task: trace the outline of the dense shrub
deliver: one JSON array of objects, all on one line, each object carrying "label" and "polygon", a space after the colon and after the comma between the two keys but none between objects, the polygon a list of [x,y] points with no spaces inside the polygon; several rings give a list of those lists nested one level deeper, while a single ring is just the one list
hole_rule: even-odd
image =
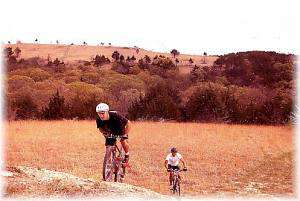
[{"label": "dense shrub", "polygon": [[33,86],[35,82],[34,81],[33,79],[27,76],[15,75],[14,75],[8,79],[8,90],[11,92],[15,91],[25,86]]},{"label": "dense shrub", "polygon": [[103,55],[99,55],[97,54],[92,60],[93,65],[97,66],[98,67],[102,66],[102,65],[110,63],[110,60]]},{"label": "dense shrub", "polygon": [[264,86],[271,87],[277,82],[284,80],[289,82],[292,78],[295,72],[295,57],[291,55],[281,54],[273,52],[255,51],[248,52],[240,52],[235,54],[233,53],[221,56],[215,61],[213,69],[221,69],[222,73],[228,80],[232,84],[240,86]]},{"label": "dense shrub", "polygon": [[130,70],[130,66],[123,62],[115,62],[112,64],[112,68],[111,69],[119,73],[127,75],[125,74],[129,74]]},{"label": "dense shrub", "polygon": [[91,96],[85,99],[84,98],[79,96],[80,95],[77,95],[67,104],[66,109],[67,107],[65,117],[68,118],[88,119],[93,119],[95,116],[95,107],[100,101],[100,97],[95,95],[91,95]]},{"label": "dense shrub", "polygon": [[81,81],[84,82],[88,83],[89,84],[97,84],[99,81],[100,77],[98,73],[94,72],[86,72],[82,74],[80,78]]},{"label": "dense shrub", "polygon": [[151,63],[151,58],[147,55],[145,55],[144,58],[139,59],[138,64],[139,68],[144,69],[142,70],[149,69],[149,67]]},{"label": "dense shrub", "polygon": [[188,120],[215,121],[224,120],[222,119],[225,115],[225,95],[226,89],[225,87],[221,85],[208,82],[209,83],[201,83],[196,89],[187,102],[186,107],[187,112],[186,117],[187,115]]},{"label": "dense shrub", "polygon": [[17,100],[13,103],[15,110],[15,118],[16,120],[33,119],[37,118],[39,116],[37,107],[35,103],[33,101],[30,95],[24,95],[26,96],[21,96],[17,98]]},{"label": "dense shrub", "polygon": [[172,119],[177,120],[180,116],[180,112],[179,107],[180,103],[179,92],[175,89],[168,85],[164,84],[157,84],[149,89],[145,96],[145,97],[140,96],[139,100],[132,104],[128,111],[129,118],[134,119],[140,119],[138,118],[155,120],[162,119]]},{"label": "dense shrub", "polygon": [[27,68],[25,69],[18,69],[9,73],[11,75],[17,75],[26,76],[31,78],[36,82],[43,81],[51,77],[51,74],[48,72],[40,68]]},{"label": "dense shrub", "polygon": [[67,87],[72,94],[73,94],[72,97],[77,96],[81,97],[80,98],[80,99],[85,100],[89,99],[90,97],[95,95],[97,96],[101,96],[99,95],[103,94],[103,89],[92,84],[90,84],[83,82],[72,82],[74,83],[67,84]]},{"label": "dense shrub", "polygon": [[110,93],[117,97],[120,97],[122,91],[125,91],[131,89],[136,89],[140,91],[144,91],[145,89],[145,83],[136,75],[124,75],[117,73],[113,71],[101,71],[100,76],[99,84],[95,85],[105,90],[108,93]]}]

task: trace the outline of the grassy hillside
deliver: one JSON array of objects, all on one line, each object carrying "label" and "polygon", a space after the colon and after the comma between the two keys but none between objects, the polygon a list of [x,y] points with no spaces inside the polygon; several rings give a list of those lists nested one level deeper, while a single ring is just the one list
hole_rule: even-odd
[{"label": "grassy hillside", "polygon": [[[26,59],[33,57],[40,57],[45,59],[49,56],[53,59],[57,58],[66,62],[75,62],[81,60],[89,60],[97,54],[101,54],[111,59],[112,52],[117,51],[124,55],[125,57],[134,55],[138,59],[142,58],[146,55],[152,58],[156,55],[163,55],[167,57],[172,57],[171,53],[163,53],[146,50],[142,48],[137,48],[139,49],[139,53],[136,52],[136,48],[128,47],[103,46],[65,45],[40,44],[34,44],[24,43],[20,44],[5,45],[10,46],[14,49],[18,47],[22,50],[21,57]],[[180,62],[180,65],[189,65],[188,61],[191,57],[194,60],[195,64],[200,65],[203,63],[204,56],[198,55],[193,55],[181,54],[177,56]],[[218,57],[216,56],[211,56],[207,55],[205,59],[207,65],[211,66]]]}]

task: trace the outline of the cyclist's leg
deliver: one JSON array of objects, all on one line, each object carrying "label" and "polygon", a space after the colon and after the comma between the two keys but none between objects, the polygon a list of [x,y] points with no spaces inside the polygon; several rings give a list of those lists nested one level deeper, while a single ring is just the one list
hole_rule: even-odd
[{"label": "cyclist's leg", "polygon": [[125,152],[125,153],[129,153],[129,144],[127,139],[121,139],[120,141]]},{"label": "cyclist's leg", "polygon": [[173,176],[171,171],[169,174],[169,181],[170,187],[172,184]]},{"label": "cyclist's leg", "polygon": [[129,146],[128,139],[128,135],[123,135],[122,134],[121,139],[120,141],[123,148],[125,152],[125,162],[127,163],[129,160]]},{"label": "cyclist's leg", "polygon": [[[169,181],[170,187],[172,185],[173,177],[173,173],[171,170],[169,173]],[[172,167],[169,163],[168,165],[168,169],[172,169]]]}]

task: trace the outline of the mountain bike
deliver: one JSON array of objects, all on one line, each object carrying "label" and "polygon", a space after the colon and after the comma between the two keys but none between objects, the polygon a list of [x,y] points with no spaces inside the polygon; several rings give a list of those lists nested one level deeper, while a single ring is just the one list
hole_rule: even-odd
[{"label": "mountain bike", "polygon": [[180,196],[181,192],[180,181],[179,177],[179,173],[182,171],[188,171],[185,169],[179,170],[175,170],[171,169],[169,170],[171,171],[173,175],[172,180],[172,188],[171,190],[174,195],[176,195]]},{"label": "mountain bike", "polygon": [[122,182],[124,181],[125,173],[125,167],[122,162],[123,162],[125,157],[125,153],[122,146],[117,146],[117,141],[120,139],[119,136],[114,135],[111,135],[107,136],[107,141],[106,152],[104,157],[103,166],[103,180],[106,181]]}]

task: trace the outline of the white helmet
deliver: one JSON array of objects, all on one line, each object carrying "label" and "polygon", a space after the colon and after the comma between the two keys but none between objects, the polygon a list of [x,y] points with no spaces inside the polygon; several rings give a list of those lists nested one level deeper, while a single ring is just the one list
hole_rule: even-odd
[{"label": "white helmet", "polygon": [[97,105],[96,108],[96,112],[105,112],[109,111],[109,106],[105,103],[101,103]]}]

